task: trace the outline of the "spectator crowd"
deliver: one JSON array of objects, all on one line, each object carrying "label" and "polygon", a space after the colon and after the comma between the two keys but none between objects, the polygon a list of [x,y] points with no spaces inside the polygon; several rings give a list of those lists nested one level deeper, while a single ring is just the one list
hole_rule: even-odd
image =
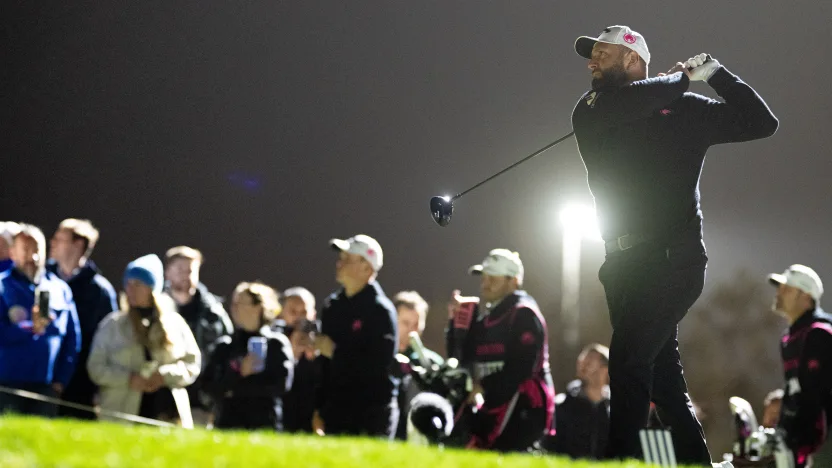
[{"label": "spectator crowd", "polygon": [[[189,245],[170,248],[162,258],[154,254],[142,255],[126,265],[117,291],[91,259],[100,234],[89,220],[65,219],[53,233],[48,245],[42,229],[27,223],[0,222],[0,411],[42,416],[120,421],[162,421],[189,428],[258,429],[326,435],[362,435],[408,440],[408,404],[421,390],[403,363],[420,360],[410,338],[423,333],[429,306],[417,291],[400,291],[389,299],[377,279],[384,262],[378,241],[365,235],[329,241],[336,253],[336,279],[340,287],[320,304],[305,287],[295,286],[281,291],[261,282],[239,282],[226,303],[199,280],[204,254]],[[472,369],[475,376],[472,394],[479,393],[483,430],[474,430],[470,448],[522,451],[534,445],[576,458],[604,459],[609,423],[609,348],[595,342],[586,346],[576,362],[576,378],[557,396],[549,373],[546,322],[533,299],[522,290],[523,268],[518,254],[497,248],[470,272],[482,276],[481,298],[464,298],[456,290],[449,305],[448,350],[424,352],[431,365],[442,366],[451,356]],[[800,366],[800,356],[791,356],[786,364],[787,386],[770,394],[765,403],[764,426],[814,423],[818,413],[803,415],[794,391],[805,376],[818,386],[813,402],[823,416],[829,390],[829,372],[825,370],[829,324],[799,317],[816,310],[823,289],[814,272],[794,268],[771,279],[778,287],[778,308],[792,311],[791,323],[819,330],[809,335],[792,326],[792,336],[812,336],[814,357],[803,374],[789,367]],[[816,431],[793,431],[792,437],[809,453],[823,444]],[[48,399],[30,399],[19,391],[41,394]],[[470,336],[456,333],[464,320]],[[466,310],[486,320],[464,319]],[[658,413],[650,417],[660,425]]]}]

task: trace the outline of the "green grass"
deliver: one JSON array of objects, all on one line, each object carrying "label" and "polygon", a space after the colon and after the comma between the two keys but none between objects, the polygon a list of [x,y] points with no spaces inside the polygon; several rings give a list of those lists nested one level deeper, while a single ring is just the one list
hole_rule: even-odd
[{"label": "green grass", "polygon": [[138,467],[145,468],[168,467],[228,467],[367,468],[396,467],[443,468],[470,467],[474,468],[579,467],[647,467],[641,463],[596,463],[573,461],[550,456],[538,457],[527,455],[502,456],[489,453],[408,446],[404,444],[372,440],[328,437],[294,436],[262,432],[250,433],[233,433],[199,430],[163,429],[102,423],[88,423],[63,420],[50,421],[32,418],[0,417],[0,465],[4,468],[35,467]]}]

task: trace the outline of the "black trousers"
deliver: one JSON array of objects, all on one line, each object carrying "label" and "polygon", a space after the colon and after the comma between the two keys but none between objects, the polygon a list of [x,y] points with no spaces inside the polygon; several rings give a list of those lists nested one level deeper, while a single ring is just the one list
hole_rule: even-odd
[{"label": "black trousers", "polygon": [[[57,417],[57,405],[6,393],[0,393],[0,413],[14,413],[22,415],[38,416],[52,418]],[[26,383],[27,384],[15,383],[4,383],[3,386],[31,392],[53,398],[57,397],[51,385]]]},{"label": "black trousers", "polygon": [[321,416],[324,420],[325,434],[330,435],[365,436],[386,438],[390,440],[394,439],[400,415],[397,400],[393,399],[389,404],[380,404],[367,406],[363,405],[358,405],[354,402],[345,402],[341,405],[329,404]]},{"label": "black trousers", "polygon": [[660,244],[648,243],[608,255],[599,272],[599,278],[604,286],[613,330],[609,366],[611,398],[610,403],[610,431],[607,455],[613,458],[642,458],[639,431],[647,426],[651,399],[655,403],[664,424],[670,429],[678,463],[712,465],[701,425],[697,419],[689,397],[678,348],[678,324],[701,294],[704,284],[707,257],[703,243],[699,237]]}]

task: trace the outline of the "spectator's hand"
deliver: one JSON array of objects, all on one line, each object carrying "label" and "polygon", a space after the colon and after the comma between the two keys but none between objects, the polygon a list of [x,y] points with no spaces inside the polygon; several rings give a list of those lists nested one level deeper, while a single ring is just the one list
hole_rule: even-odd
[{"label": "spectator's hand", "polygon": [[32,330],[34,334],[39,335],[43,334],[48,326],[56,317],[55,315],[50,312],[49,318],[45,318],[41,316],[39,306],[38,304],[34,304],[32,311]]},{"label": "spectator's hand", "polygon": [[138,374],[134,373],[130,375],[129,384],[129,388],[136,391],[144,392],[147,387],[147,379],[145,379]]},{"label": "spectator's hand", "polygon": [[462,302],[472,302],[479,303],[479,298],[475,296],[460,296],[461,290],[453,290],[452,297],[447,306],[449,319],[453,320]]},{"label": "spectator's hand", "polygon": [[331,358],[334,352],[335,344],[329,336],[325,335],[317,335],[315,339],[315,347],[324,357]]},{"label": "spectator's hand", "polygon": [[260,358],[256,354],[249,353],[242,359],[240,367],[240,374],[242,377],[246,377],[255,373],[254,368]]},{"label": "spectator's hand", "polygon": [[164,386],[164,380],[162,376],[157,372],[153,373],[146,381],[146,385],[145,392],[151,393],[156,391],[160,389],[160,388]]},{"label": "spectator's hand", "polygon": [[318,411],[317,410],[313,412],[312,423],[313,434],[314,433],[320,436],[325,436],[325,424]]},{"label": "spectator's hand", "polygon": [[479,383],[474,383],[471,391],[469,394],[467,401],[468,404],[479,405],[478,399],[482,400],[484,391],[482,387]]},{"label": "spectator's hand", "polygon": [[59,383],[52,383],[52,388],[55,393],[59,398],[61,397],[64,390],[63,384]]},{"label": "spectator's hand", "polygon": [[292,347],[295,360],[300,360],[301,357],[305,356],[309,360],[313,360],[315,351],[313,343],[309,333],[307,333],[300,329],[296,329],[291,332],[290,340]]}]

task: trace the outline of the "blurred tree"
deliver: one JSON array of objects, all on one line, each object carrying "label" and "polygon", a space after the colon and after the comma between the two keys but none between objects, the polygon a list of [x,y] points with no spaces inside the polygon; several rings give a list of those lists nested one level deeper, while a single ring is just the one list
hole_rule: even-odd
[{"label": "blurred tree", "polygon": [[680,326],[680,348],[691,397],[704,414],[703,423],[712,457],[721,461],[722,454],[730,451],[735,437],[728,399],[732,396],[740,396],[751,403],[759,420],[762,416],[763,400],[768,392],[782,386],[782,369],[779,347],[779,339],[786,325],[785,320],[770,310],[775,290],[763,278],[746,270],[739,270],[730,281],[716,285],[712,293],[702,299],[687,315]]}]

